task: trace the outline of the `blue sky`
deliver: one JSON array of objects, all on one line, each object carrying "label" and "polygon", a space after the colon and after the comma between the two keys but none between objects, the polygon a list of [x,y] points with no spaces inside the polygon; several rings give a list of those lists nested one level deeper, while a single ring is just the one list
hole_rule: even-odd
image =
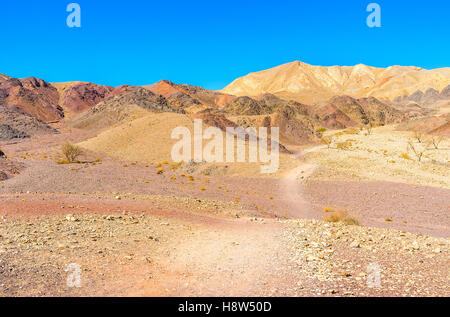
[{"label": "blue sky", "polygon": [[[139,85],[150,84],[162,79],[202,86],[211,89],[221,89],[237,77],[296,60],[316,65],[353,65],[361,63],[382,67],[393,65],[413,65],[427,68],[450,67],[450,1],[444,0],[326,0],[322,1],[300,0],[239,0],[220,1],[216,0],[165,1],[141,0],[21,0],[1,0],[0,15],[0,72],[15,77],[36,76],[51,82],[79,80],[111,85],[132,84]],[[72,2],[80,3],[82,13],[82,28],[72,30],[66,26],[66,6]],[[382,28],[368,28],[366,7],[372,1],[381,5]]]}]

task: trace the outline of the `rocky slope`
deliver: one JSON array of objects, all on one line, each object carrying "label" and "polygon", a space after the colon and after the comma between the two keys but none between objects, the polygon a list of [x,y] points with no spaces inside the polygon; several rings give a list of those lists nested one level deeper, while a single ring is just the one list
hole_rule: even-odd
[{"label": "rocky slope", "polygon": [[326,104],[315,109],[314,114],[315,118],[319,120],[325,127],[333,129],[340,129],[352,126],[362,126],[367,125],[378,126],[400,122],[405,119],[405,114],[399,110],[373,97],[357,99],[347,96],[337,96],[330,99]]},{"label": "rocky slope", "polygon": [[135,119],[145,114],[146,111],[157,112],[167,112],[184,113],[184,110],[175,108],[169,105],[168,100],[161,95],[157,95],[149,90],[142,88],[138,88],[127,93],[114,97],[110,97],[79,116],[73,121],[72,125],[77,128],[103,128],[111,126],[128,119]]},{"label": "rocky slope", "polygon": [[443,68],[430,70],[409,66],[393,66],[386,68],[377,68],[364,65],[348,66],[335,66],[327,67],[311,65],[298,61],[247,75],[236,80],[222,90],[223,93],[241,96],[256,96],[266,93],[272,93],[287,99],[293,99],[301,102],[312,103],[325,100],[335,95],[348,95],[359,98],[373,96],[379,98],[393,99],[400,95],[410,94],[419,89],[423,90],[431,87],[440,91],[450,83],[450,68]]},{"label": "rocky slope", "polygon": [[75,82],[70,82],[68,83],[59,83],[53,84],[58,90],[60,97],[60,104],[68,113],[78,114],[90,109],[107,98],[120,95],[139,88],[136,86],[124,85],[116,87],[94,84],[95,83]]},{"label": "rocky slope", "polygon": [[431,116],[420,118],[414,120],[408,121],[398,126],[398,130],[402,130],[418,132],[429,134],[431,135],[442,136],[450,138],[450,114],[445,114],[437,116]]},{"label": "rocky slope", "polygon": [[182,109],[188,112],[198,112],[210,108],[216,109],[224,106],[230,103],[235,97],[235,96],[228,95],[217,92],[204,89],[205,88],[184,84],[176,84],[166,80],[162,80],[150,86],[144,86],[144,88],[148,89],[157,94],[164,96],[168,100],[169,104],[175,108]]},{"label": "rocky slope", "polygon": [[25,138],[36,135],[40,135],[52,133],[57,133],[57,131],[42,121],[20,110],[19,108],[2,106],[0,104],[0,141],[5,141],[17,138]]},{"label": "rocky slope", "polygon": [[62,108],[58,105],[59,97],[58,93],[55,87],[41,79],[38,79],[33,77],[22,79],[18,79],[3,75],[0,78],[0,105],[8,107],[15,107],[28,114],[42,121],[47,122],[57,121],[63,118],[64,114]]},{"label": "rocky slope", "polygon": [[424,91],[418,90],[410,95],[405,95],[397,97],[394,101],[401,103],[413,102],[424,105],[427,105],[435,103],[441,100],[445,100],[450,99],[450,85],[448,85],[440,92],[433,88],[429,88]]}]

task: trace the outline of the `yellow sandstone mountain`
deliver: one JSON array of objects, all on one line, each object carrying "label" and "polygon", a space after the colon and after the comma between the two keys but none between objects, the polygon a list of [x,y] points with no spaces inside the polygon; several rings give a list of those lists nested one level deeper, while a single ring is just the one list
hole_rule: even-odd
[{"label": "yellow sandstone mountain", "polygon": [[450,67],[430,70],[412,66],[393,66],[386,68],[377,68],[364,65],[348,66],[314,66],[298,61],[251,74],[237,79],[221,91],[224,93],[239,96],[257,96],[267,93],[271,93],[285,99],[292,99],[300,102],[311,103],[322,101],[336,95],[347,95],[358,98],[371,96],[382,99],[393,99],[402,95],[409,95],[418,90],[424,91],[431,87],[440,91],[450,84]]}]

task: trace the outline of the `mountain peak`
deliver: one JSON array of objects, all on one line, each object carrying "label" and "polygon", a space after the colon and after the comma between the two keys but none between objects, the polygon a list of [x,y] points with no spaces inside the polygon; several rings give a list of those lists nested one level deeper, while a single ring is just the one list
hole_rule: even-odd
[{"label": "mountain peak", "polygon": [[272,68],[253,73],[237,79],[220,92],[238,96],[256,96],[266,93],[275,94],[282,98],[294,100],[305,103],[315,102],[328,99],[332,96],[344,94],[359,98],[372,96],[380,98],[393,99],[400,95],[410,94],[417,90],[425,90],[430,87],[440,91],[450,84],[450,68],[444,68],[428,70],[413,66],[391,66],[387,68],[381,68],[360,64],[353,66],[314,66],[298,60]]}]

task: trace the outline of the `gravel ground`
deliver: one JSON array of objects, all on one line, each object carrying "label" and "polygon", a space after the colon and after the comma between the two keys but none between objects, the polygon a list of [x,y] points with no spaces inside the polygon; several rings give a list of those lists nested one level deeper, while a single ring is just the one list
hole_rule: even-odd
[{"label": "gravel ground", "polygon": [[[314,163],[301,166],[283,179],[186,175],[167,164],[161,166],[116,160],[103,156],[99,162],[95,153],[88,153],[85,164],[56,165],[58,155],[53,147],[67,138],[75,142],[86,136],[62,134],[0,145],[9,158],[1,160],[1,168],[7,169],[8,179],[0,182],[0,296],[327,296],[449,296],[449,189],[401,184],[382,181],[351,181],[307,180],[316,170]],[[358,217],[361,227],[320,221],[325,217],[324,207],[345,208]],[[68,266],[73,263],[80,265],[82,280],[81,288],[67,286]]]},{"label": "gravel ground", "polygon": [[[258,218],[209,218],[194,216],[179,217],[147,213],[117,212],[109,215],[68,214],[61,216],[43,216],[33,219],[2,220],[0,224],[0,295],[6,296],[266,296],[450,296],[449,280],[448,239],[436,238],[397,231],[308,220],[283,221]],[[82,279],[80,288],[68,286],[67,279],[73,271],[66,272],[71,262],[80,265]]]}]

